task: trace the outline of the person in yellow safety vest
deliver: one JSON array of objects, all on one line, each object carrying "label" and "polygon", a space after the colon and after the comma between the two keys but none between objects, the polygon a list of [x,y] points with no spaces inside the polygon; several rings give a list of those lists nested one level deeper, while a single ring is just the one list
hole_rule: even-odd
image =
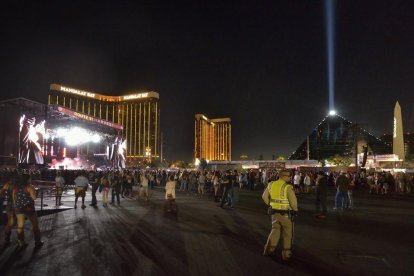
[{"label": "person in yellow safety vest", "polygon": [[293,220],[294,216],[298,210],[297,199],[293,187],[289,182],[291,179],[291,173],[287,170],[282,170],[279,174],[279,179],[269,183],[262,196],[263,201],[269,206],[269,212],[271,216],[272,229],[269,235],[265,246],[263,255],[267,256],[272,254],[277,246],[279,241],[280,235],[282,235],[282,259],[286,261],[290,259],[292,255],[291,251],[293,240],[294,225]]}]

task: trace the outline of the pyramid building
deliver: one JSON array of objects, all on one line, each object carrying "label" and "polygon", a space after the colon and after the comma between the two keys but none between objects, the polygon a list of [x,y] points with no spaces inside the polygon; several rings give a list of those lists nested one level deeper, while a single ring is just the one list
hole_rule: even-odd
[{"label": "pyramid building", "polygon": [[363,153],[366,146],[368,155],[375,155],[388,154],[392,153],[392,146],[376,137],[356,124],[351,122],[338,114],[326,116],[314,129],[298,148],[296,149],[288,159],[291,160],[305,160],[309,158],[311,160],[325,160],[336,155],[345,156],[352,158],[355,156],[355,150],[359,153]]}]

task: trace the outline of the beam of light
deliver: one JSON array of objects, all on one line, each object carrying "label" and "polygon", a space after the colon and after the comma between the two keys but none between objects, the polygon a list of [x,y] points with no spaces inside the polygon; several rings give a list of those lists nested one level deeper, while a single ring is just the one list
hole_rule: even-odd
[{"label": "beam of light", "polygon": [[334,80],[335,76],[334,67],[334,27],[334,12],[335,0],[325,0],[325,18],[326,38],[327,56],[328,78],[329,100],[329,110],[334,110]]}]

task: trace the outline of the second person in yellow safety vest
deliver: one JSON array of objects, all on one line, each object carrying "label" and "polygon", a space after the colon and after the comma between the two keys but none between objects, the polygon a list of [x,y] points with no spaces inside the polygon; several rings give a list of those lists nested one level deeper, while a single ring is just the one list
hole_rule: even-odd
[{"label": "second person in yellow safety vest", "polygon": [[293,241],[294,225],[293,220],[294,216],[298,210],[297,199],[295,193],[291,184],[289,184],[291,176],[290,172],[287,169],[280,172],[278,180],[269,183],[262,196],[263,201],[269,206],[269,212],[271,216],[272,229],[269,235],[265,246],[263,255],[271,255],[277,246],[281,235],[282,237],[282,259],[287,260],[291,258],[292,254],[291,250]]}]

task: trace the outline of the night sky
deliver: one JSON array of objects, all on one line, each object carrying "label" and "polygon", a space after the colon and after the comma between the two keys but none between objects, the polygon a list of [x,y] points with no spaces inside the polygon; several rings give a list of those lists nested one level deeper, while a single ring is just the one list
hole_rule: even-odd
[{"label": "night sky", "polygon": [[[242,153],[253,159],[271,159],[273,155],[290,155],[329,111],[324,2],[307,0],[229,1],[76,1],[10,1],[2,1],[1,17],[0,66],[1,100],[20,96],[46,103],[50,83],[56,83],[84,90],[111,95],[119,95],[134,91],[154,90],[160,93],[161,124],[165,145],[165,159],[193,160],[194,114],[205,113],[209,118],[230,117],[232,121],[233,141],[233,159],[237,160]],[[394,102],[399,99],[402,109],[405,132],[413,131],[414,115],[414,1],[384,0],[340,0],[336,2],[335,22],[335,106],[339,114],[353,122],[357,122],[376,135],[392,132]]]}]

